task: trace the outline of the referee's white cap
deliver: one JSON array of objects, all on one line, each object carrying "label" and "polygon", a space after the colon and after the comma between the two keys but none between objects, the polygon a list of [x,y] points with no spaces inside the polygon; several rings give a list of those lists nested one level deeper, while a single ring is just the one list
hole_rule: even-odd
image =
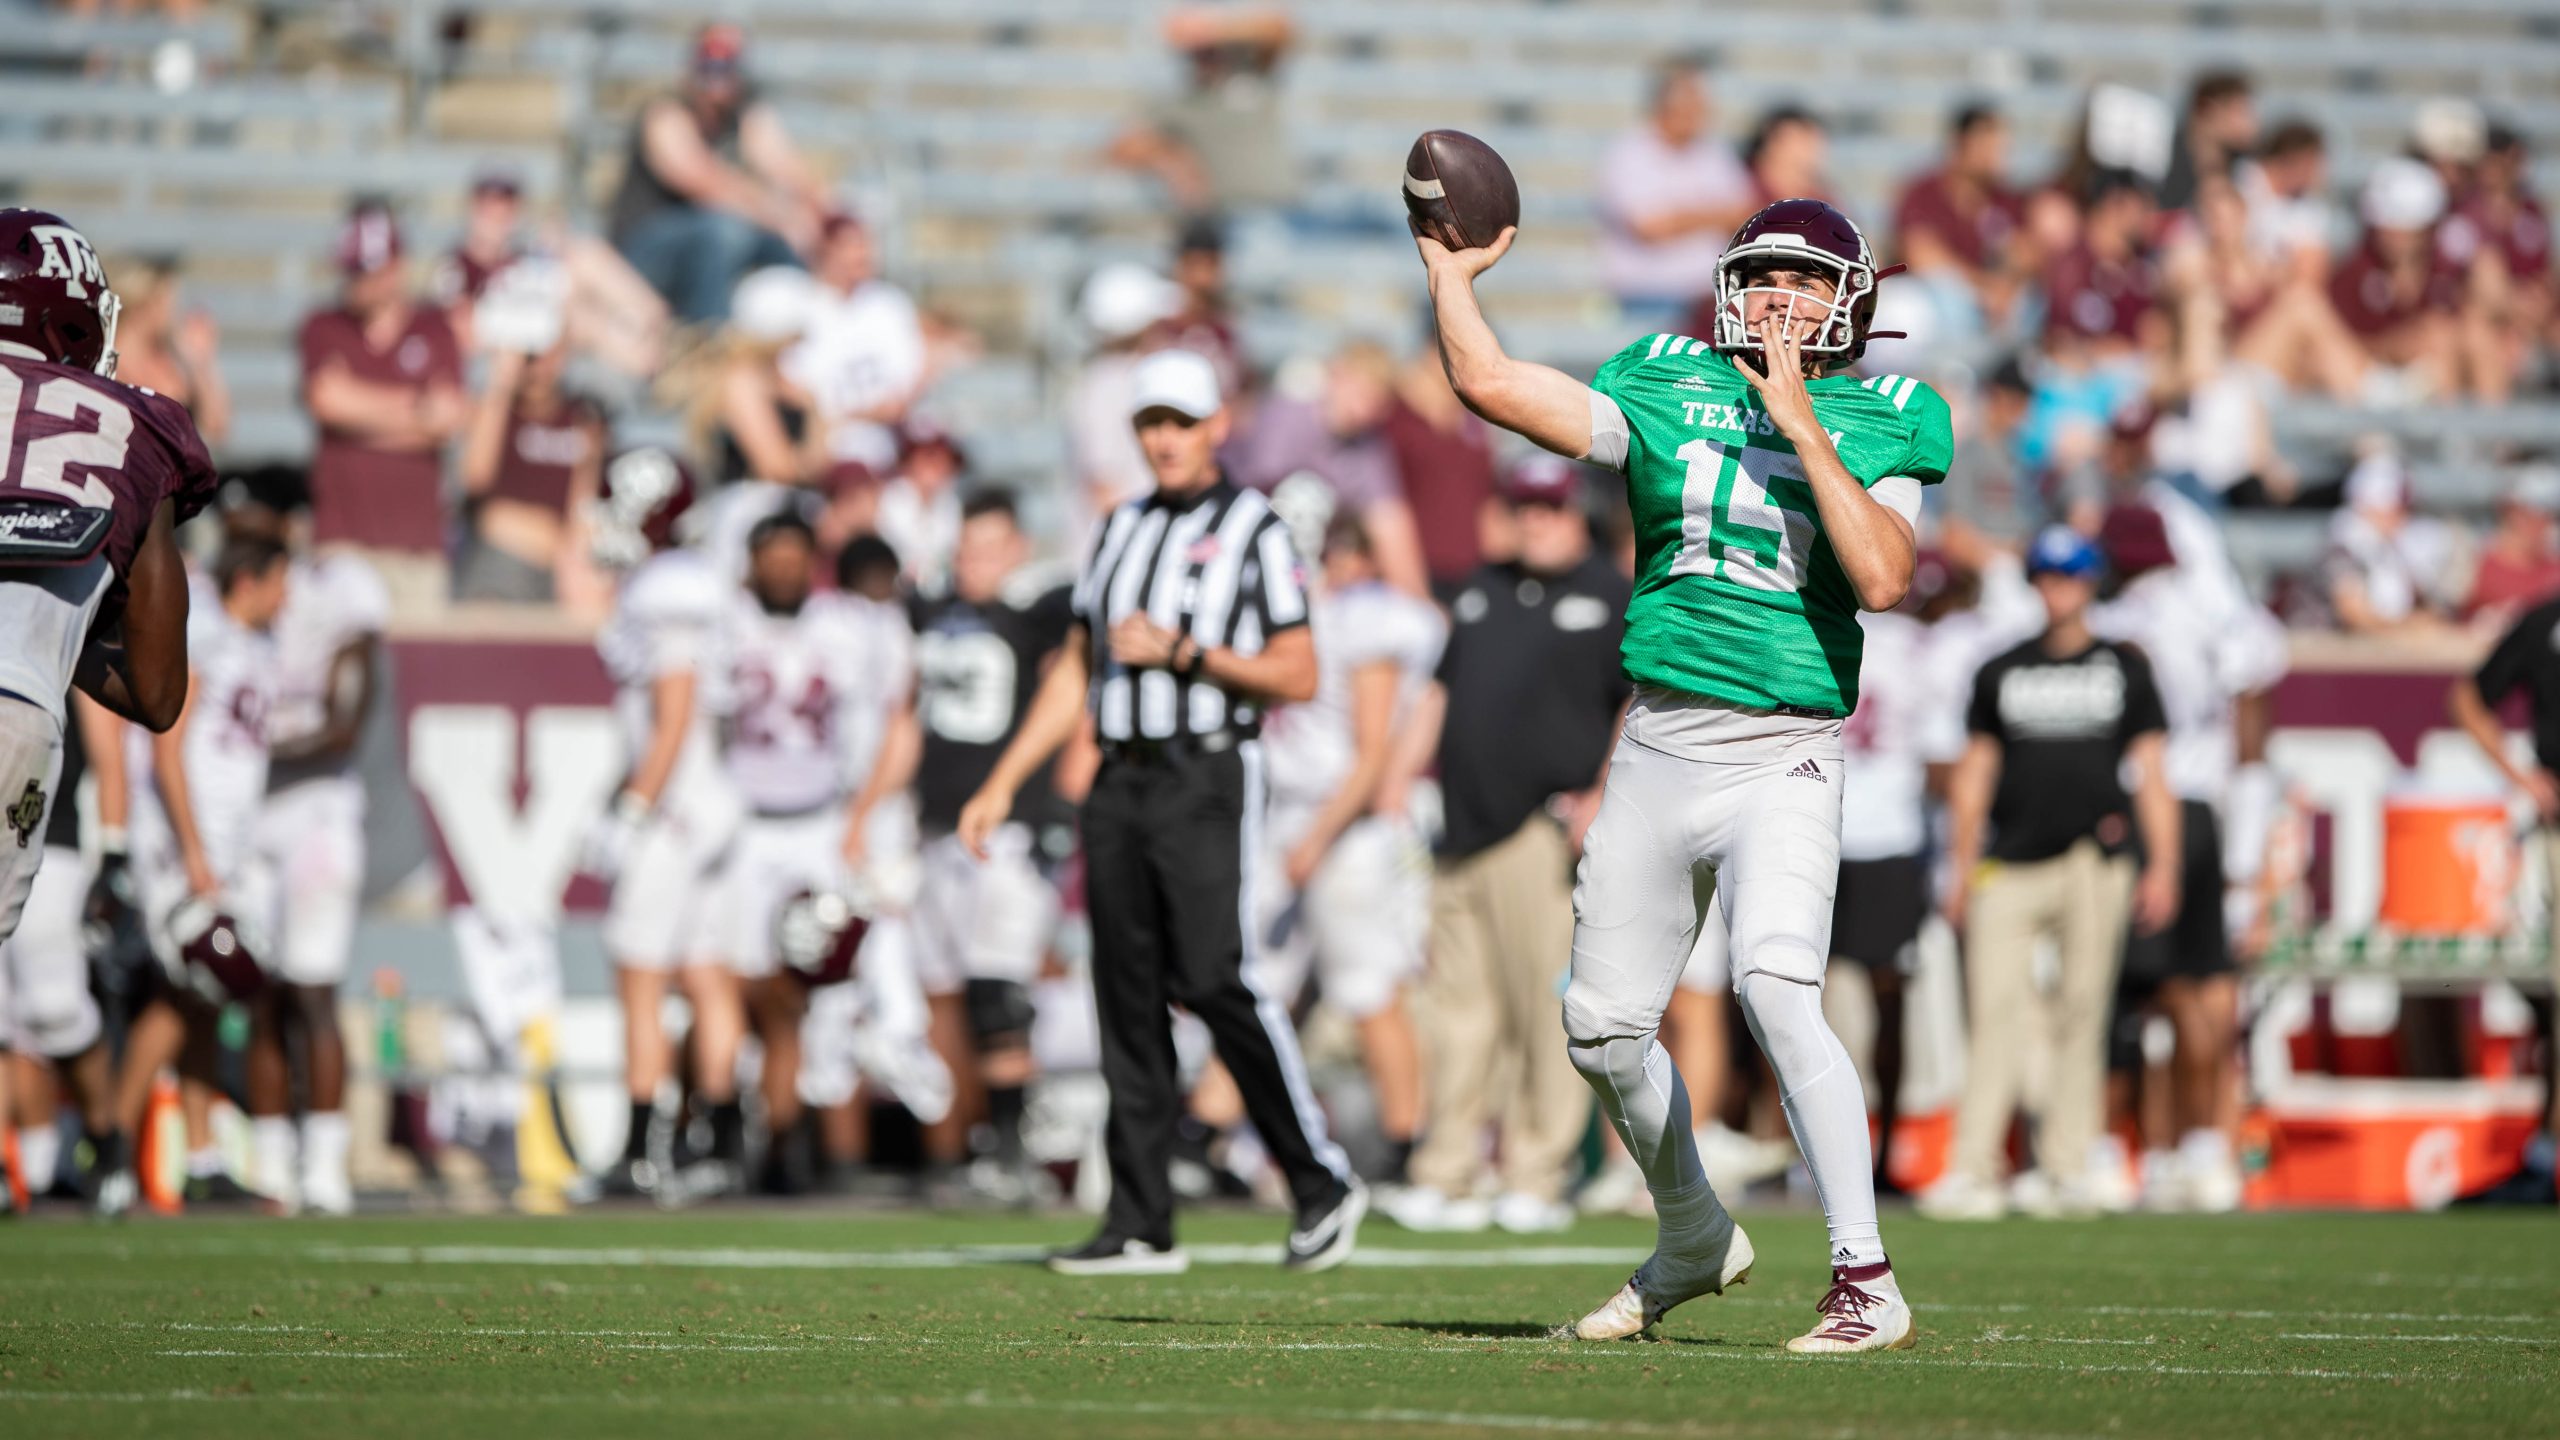
[{"label": "referee's white cap", "polygon": [[1133,419],[1152,410],[1169,409],[1196,421],[1209,419],[1224,406],[1216,367],[1205,357],[1191,350],[1165,349],[1147,356],[1139,362],[1133,374],[1131,413]]}]

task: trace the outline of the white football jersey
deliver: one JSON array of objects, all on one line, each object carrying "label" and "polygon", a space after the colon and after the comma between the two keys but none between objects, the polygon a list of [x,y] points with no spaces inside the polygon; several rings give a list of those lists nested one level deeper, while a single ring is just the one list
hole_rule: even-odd
[{"label": "white football jersey", "polygon": [[1355,761],[1353,674],[1380,660],[1395,663],[1399,673],[1397,716],[1402,717],[1433,675],[1447,637],[1446,624],[1436,607],[1379,582],[1369,582],[1315,598],[1310,615],[1319,662],[1318,693],[1308,702],[1276,709],[1265,719],[1264,738],[1272,791],[1282,802],[1321,803],[1343,782]]},{"label": "white football jersey", "polygon": [[1846,860],[1873,860],[1920,853],[1926,844],[1926,768],[1930,760],[1929,714],[1933,698],[1924,659],[1932,628],[1907,615],[1889,612],[1858,615],[1865,637],[1857,707],[1843,727],[1845,774],[1842,802],[1841,856]]},{"label": "white football jersey", "polygon": [[273,629],[277,658],[274,707],[268,723],[273,741],[282,744],[301,740],[323,729],[327,719],[327,693],[335,657],[349,644],[383,632],[391,609],[387,591],[370,564],[353,554],[335,552],[292,560],[286,601]]},{"label": "white football jersey", "polygon": [[720,717],[723,763],[731,784],[751,807],[765,814],[797,814],[839,801],[866,778],[890,715],[913,694],[914,644],[903,610],[860,597],[833,593],[812,596],[795,615],[770,614],[746,592],[734,592],[725,612],[707,679],[706,706]]},{"label": "white football jersey", "polygon": [[2093,609],[2090,626],[2101,638],[2138,645],[2149,661],[2168,724],[2163,768],[2170,788],[2181,799],[2220,803],[2236,764],[2235,701],[2244,694],[2270,688],[2286,674],[2289,653],[2280,623],[2224,577],[2182,562],[2137,576],[2113,599]]},{"label": "white football jersey", "polygon": [[[598,636],[598,651],[616,688],[615,709],[631,764],[646,750],[653,730],[655,682],[665,675],[701,667],[732,591],[713,565],[696,551],[680,548],[660,552],[633,569],[622,583],[613,613]],[[706,707],[697,704],[694,729],[678,768],[681,773],[708,759],[710,747]]]},{"label": "white football jersey", "polygon": [[[227,885],[238,882],[237,868],[250,853],[265,794],[271,740],[268,720],[275,701],[278,651],[273,634],[238,624],[203,587],[194,594],[187,633],[192,681],[180,750],[195,824],[207,855]],[[137,802],[159,810],[149,732],[127,726],[128,757]]]}]

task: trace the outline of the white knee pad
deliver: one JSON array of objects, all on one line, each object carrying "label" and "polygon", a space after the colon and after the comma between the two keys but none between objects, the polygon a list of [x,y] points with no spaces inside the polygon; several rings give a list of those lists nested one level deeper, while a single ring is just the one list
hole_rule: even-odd
[{"label": "white knee pad", "polygon": [[1791,980],[1766,971],[1753,971],[1742,978],[1736,989],[1747,1022],[1778,1078],[1783,1098],[1792,1096],[1851,1061],[1822,1013],[1820,987]]}]

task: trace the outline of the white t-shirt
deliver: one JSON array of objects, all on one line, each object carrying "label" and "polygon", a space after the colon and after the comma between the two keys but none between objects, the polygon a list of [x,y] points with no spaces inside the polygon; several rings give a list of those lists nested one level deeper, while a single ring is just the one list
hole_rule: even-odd
[{"label": "white t-shirt", "polygon": [[1437,608],[1376,581],[1317,598],[1309,615],[1320,665],[1317,694],[1304,703],[1278,708],[1265,718],[1264,741],[1274,798],[1282,803],[1321,805],[1350,773],[1356,757],[1354,672],[1383,660],[1398,666],[1398,722],[1435,672],[1448,631]]},{"label": "white t-shirt", "polygon": [[1649,245],[1635,238],[1632,227],[1640,218],[1709,206],[1746,206],[1755,194],[1750,175],[1728,144],[1704,137],[1683,148],[1672,148],[1651,124],[1642,124],[1618,136],[1603,155],[1597,199],[1603,223],[1602,252],[1604,281],[1613,293],[1629,299],[1692,299],[1713,289],[1716,268],[1729,236],[1708,228]]},{"label": "white t-shirt", "polygon": [[1936,757],[1923,750],[1930,741],[1927,718],[1933,699],[1929,676],[1923,664],[1931,629],[1910,616],[1888,612],[1858,615],[1865,634],[1857,707],[1843,727],[1845,778],[1842,799],[1841,855],[1844,860],[1871,860],[1918,854],[1926,845],[1926,765]]},{"label": "white t-shirt", "polygon": [[276,744],[302,740],[325,727],[331,670],[336,657],[348,644],[382,633],[391,612],[387,590],[370,565],[355,555],[337,552],[294,559],[289,570],[287,598],[274,626],[277,665],[274,708],[269,727]]},{"label": "white t-shirt", "polygon": [[2180,799],[2220,803],[2236,763],[2233,710],[2238,696],[2272,687],[2287,671],[2285,634],[2274,617],[2233,590],[2207,568],[2181,563],[2137,576],[2116,597],[2092,610],[2091,629],[2102,638],[2139,645],[2150,663],[2167,721],[2164,771],[2170,788]]},{"label": "white t-shirt", "polygon": [[[782,374],[814,398],[822,415],[839,418],[912,396],[923,378],[927,353],[923,328],[914,301],[897,286],[874,279],[841,296],[822,288],[801,339],[779,357]],[[832,419],[828,445],[834,459],[863,463],[884,472],[897,461],[895,432],[877,422]]]},{"label": "white t-shirt", "polygon": [[753,596],[741,591],[730,597],[711,651],[716,658],[706,676],[705,707],[719,717],[723,766],[732,785],[753,809],[769,815],[797,815],[840,801],[866,778],[888,718],[913,692],[914,659],[912,633],[898,608],[853,595],[814,595],[793,615],[769,614]]}]

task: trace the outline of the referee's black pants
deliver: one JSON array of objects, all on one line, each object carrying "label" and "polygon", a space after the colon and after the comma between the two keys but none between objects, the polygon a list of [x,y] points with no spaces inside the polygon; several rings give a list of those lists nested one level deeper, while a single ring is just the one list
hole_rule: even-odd
[{"label": "referee's black pants", "polygon": [[1087,898],[1103,1070],[1110,1091],[1105,1145],[1113,1181],[1105,1232],[1161,1245],[1171,1244],[1174,1198],[1168,1173],[1182,1101],[1168,1005],[1178,1004],[1205,1022],[1267,1150],[1284,1173],[1302,1215],[1337,1196],[1349,1170],[1327,1135],[1285,1009],[1250,988],[1243,973],[1250,911],[1246,892],[1263,804],[1260,747],[1249,739],[1216,754],[1197,751],[1105,760],[1088,798],[1083,819]]}]

